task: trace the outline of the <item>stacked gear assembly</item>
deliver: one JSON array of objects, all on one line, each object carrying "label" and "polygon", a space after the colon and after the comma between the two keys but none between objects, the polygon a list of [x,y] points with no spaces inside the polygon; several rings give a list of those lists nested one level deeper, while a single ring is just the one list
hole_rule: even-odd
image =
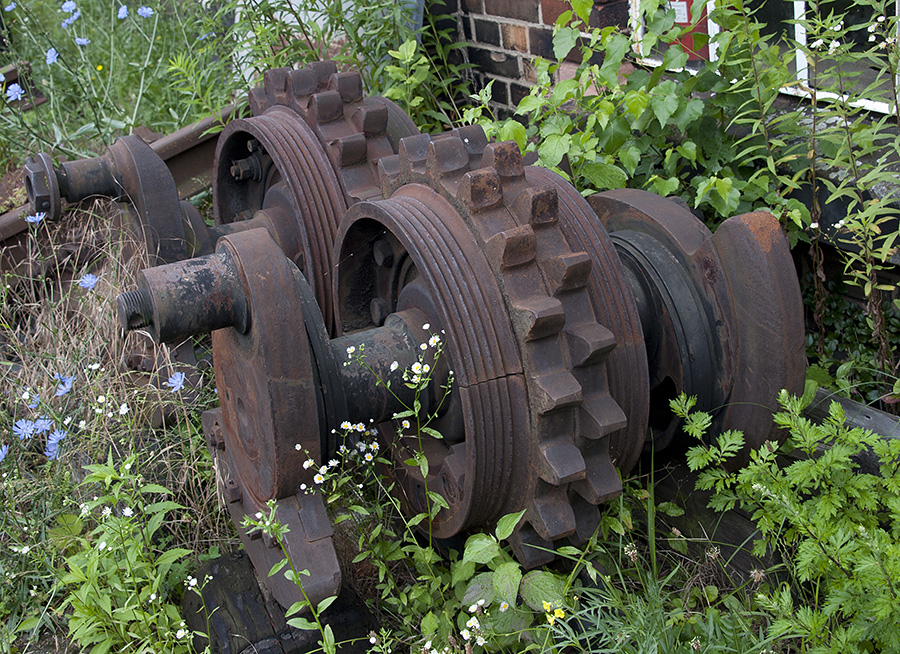
[{"label": "stacked gear assembly", "polygon": [[[772,215],[758,213],[730,218],[713,234],[678,203],[641,191],[621,190],[584,198],[556,173],[525,165],[515,143],[489,143],[480,128],[469,127],[434,136],[413,134],[394,106],[365,99],[349,78],[333,74],[323,83],[316,69],[267,73],[265,88],[250,95],[255,117],[231,123],[216,151],[216,251],[142,271],[138,288],[119,297],[122,327],[145,329],[159,342],[175,342],[211,331],[220,408],[204,414],[204,432],[220,464],[225,497],[236,524],[275,503],[277,518],[289,527],[284,543],[296,567],[310,569],[303,588],[314,604],[339,592],[340,573],[323,496],[308,492],[315,470],[302,467],[308,455],[321,464],[339,448],[332,430],[344,422],[375,424],[401,502],[413,514],[428,510],[432,491],[446,503],[433,520],[432,533],[442,539],[491,525],[508,512],[526,511],[511,540],[516,557],[529,568],[549,561],[557,545],[587,541],[599,524],[599,505],[621,493],[621,476],[631,469],[650,440],[659,449],[677,436],[667,402],[681,391],[695,394],[717,429],[743,428],[752,446],[777,437],[770,420],[778,389],[801,392],[805,367],[801,296],[785,238]],[[412,433],[393,417],[414,401],[401,376],[440,337],[444,355],[433,364],[430,386],[418,398],[442,438]],[[274,540],[239,530],[255,567],[264,574],[283,556]],[[265,581],[284,607],[300,599],[298,587],[277,575]],[[427,476],[408,463],[414,453],[428,458]],[[366,366],[348,365],[347,351],[365,352]]]}]

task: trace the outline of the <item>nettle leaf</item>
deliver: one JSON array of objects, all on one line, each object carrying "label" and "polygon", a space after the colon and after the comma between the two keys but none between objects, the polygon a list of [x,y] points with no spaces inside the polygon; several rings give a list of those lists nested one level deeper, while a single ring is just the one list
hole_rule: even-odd
[{"label": "nettle leaf", "polygon": [[452,564],[451,569],[451,585],[455,586],[458,584],[471,578],[474,573],[475,567],[475,563],[471,561],[457,561]]},{"label": "nettle leaf", "polygon": [[422,635],[427,637],[432,635],[437,631],[439,624],[439,620],[433,611],[429,611],[423,618],[421,623]]},{"label": "nettle leaf", "polygon": [[520,593],[525,602],[533,611],[543,613],[543,603],[547,602],[553,606],[559,608],[565,606],[565,596],[566,584],[562,577],[546,571],[535,570],[528,573],[522,578],[520,586]]},{"label": "nettle leaf", "polygon": [[626,184],[628,176],[621,168],[612,164],[599,161],[585,164],[581,170],[583,176],[590,181],[593,186],[599,190],[603,190],[623,188]]},{"label": "nettle leaf", "polygon": [[498,543],[489,534],[473,534],[466,542],[464,554],[462,559],[465,563],[470,561],[475,563],[486,564],[502,553]]},{"label": "nettle leaf", "polygon": [[493,578],[494,589],[497,596],[511,605],[515,605],[515,600],[518,594],[519,587],[522,577],[522,573],[518,562],[507,562],[502,564],[495,570]]},{"label": "nettle leaf", "polygon": [[547,104],[547,100],[542,96],[532,94],[524,97],[520,101],[515,113],[519,115],[535,112]]}]

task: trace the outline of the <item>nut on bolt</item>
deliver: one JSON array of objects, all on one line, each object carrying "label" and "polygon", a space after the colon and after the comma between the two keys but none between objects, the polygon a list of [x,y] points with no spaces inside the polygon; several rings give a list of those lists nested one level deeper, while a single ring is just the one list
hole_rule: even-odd
[{"label": "nut on bolt", "polygon": [[242,499],[242,491],[240,486],[236,483],[234,479],[226,479],[224,486],[224,493],[226,501],[230,504],[240,502]]},{"label": "nut on bolt", "polygon": [[50,220],[58,220],[61,214],[61,199],[58,178],[51,159],[46,153],[40,153],[34,158],[30,157],[26,159],[25,169],[25,181],[26,193],[33,210],[37,212],[45,212]]}]

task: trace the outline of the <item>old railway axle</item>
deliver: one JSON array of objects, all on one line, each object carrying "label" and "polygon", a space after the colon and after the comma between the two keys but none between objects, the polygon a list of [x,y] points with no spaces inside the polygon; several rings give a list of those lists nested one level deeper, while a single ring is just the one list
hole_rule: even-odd
[{"label": "old railway axle", "polygon": [[[245,220],[242,229],[222,234],[213,253],[142,271],[138,288],[119,297],[122,327],[147,330],[157,341],[175,342],[210,331],[221,408],[204,414],[204,430],[221,466],[228,508],[236,522],[275,501],[279,519],[290,527],[285,543],[296,565],[311,571],[304,588],[314,602],[338,592],[341,578],[322,495],[299,490],[314,485],[303,460],[328,461],[338,447],[331,430],[345,421],[375,424],[404,504],[415,513],[425,508],[425,486],[446,500],[432,527],[438,537],[450,537],[524,508],[525,518],[511,539],[516,556],[528,566],[544,563],[559,542],[582,542],[597,529],[600,504],[621,492],[620,474],[631,470],[649,438],[660,448],[674,439],[677,429],[667,409],[668,400],[681,390],[698,396],[700,407],[713,413],[715,429],[744,428],[752,446],[772,437],[771,411],[778,389],[801,390],[804,370],[801,297],[785,240],[774,217],[760,213],[730,218],[714,234],[679,204],[638,190],[614,191],[585,199],[555,173],[526,165],[514,143],[489,143],[479,128],[470,127],[435,136],[412,134],[394,140],[384,103],[370,111],[354,90],[349,122],[360,133],[320,141],[340,179],[334,187],[304,153],[313,152],[296,139],[297,115],[326,126],[339,118],[340,78],[327,82],[338,95],[298,104],[296,92],[275,93],[302,83],[283,71],[266,77],[269,110],[232,128],[217,149],[216,223]],[[436,335],[445,347],[423,399],[423,411],[436,410],[441,439],[409,433],[393,417],[410,398],[389,394],[378,379],[404,390],[399,372],[413,364]],[[255,567],[266,572],[282,555],[273,543],[241,533]],[[276,598],[287,607],[299,597],[296,587],[277,576],[266,579]],[[427,477],[407,462],[418,448],[429,462]],[[345,365],[350,347],[364,351],[367,366]],[[383,156],[378,134],[392,147]],[[331,188],[344,191],[327,202]]]}]

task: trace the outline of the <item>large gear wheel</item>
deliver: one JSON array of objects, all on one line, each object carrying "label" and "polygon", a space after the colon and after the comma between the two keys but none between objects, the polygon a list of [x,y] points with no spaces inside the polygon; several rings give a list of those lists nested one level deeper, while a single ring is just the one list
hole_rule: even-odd
[{"label": "large gear wheel", "polygon": [[418,133],[411,121],[390,100],[363,97],[361,76],[356,72],[338,73],[333,61],[317,62],[298,70],[283,68],[266,71],[263,86],[250,90],[252,117],[233,121],[222,132],[216,154],[213,194],[214,211],[217,227],[205,233],[202,225],[197,227],[198,255],[211,251],[215,240],[223,235],[257,227],[267,228],[289,258],[307,273],[323,312],[329,332],[333,332],[333,315],[330,296],[333,241],[340,219],[350,205],[362,199],[380,196],[375,167],[377,160],[396,152],[392,144],[401,135]]},{"label": "large gear wheel", "polygon": [[[399,156],[380,160],[383,189],[393,191],[388,199],[354,205],[345,218],[337,241],[339,265],[335,289],[339,327],[345,330],[371,327],[376,304],[388,312],[416,308],[444,330],[462,418],[447,421],[456,431],[426,446],[430,462],[428,490],[436,490],[452,503],[431,526],[439,536],[448,536],[525,507],[525,521],[512,540],[518,556],[530,566],[548,560],[552,542],[567,537],[587,539],[600,521],[596,506],[621,492],[621,481],[609,453],[610,438],[626,429],[626,415],[610,395],[605,364],[616,343],[615,334],[598,322],[590,296],[592,261],[587,253],[570,248],[562,230],[558,189],[552,184],[530,182],[515,143],[488,144],[478,128],[433,137],[422,135],[401,140]],[[410,456],[403,438],[394,445],[396,473],[415,511],[425,483],[417,469],[403,464]]]}]

